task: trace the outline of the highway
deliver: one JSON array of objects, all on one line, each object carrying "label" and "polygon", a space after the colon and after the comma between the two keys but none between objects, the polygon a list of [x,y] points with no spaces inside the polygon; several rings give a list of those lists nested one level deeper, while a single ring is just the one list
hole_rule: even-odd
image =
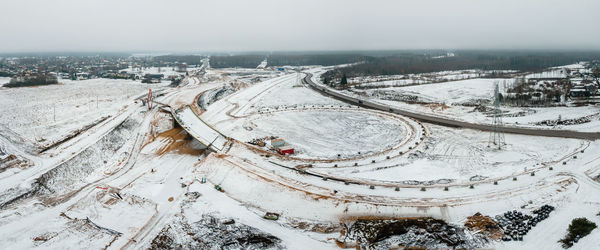
[{"label": "highway", "polygon": [[[465,122],[441,117],[404,110],[389,106],[357,98],[343,94],[326,86],[315,83],[311,80],[312,74],[307,72],[303,72],[307,75],[303,78],[303,82],[315,90],[323,94],[353,105],[357,105],[366,108],[376,109],[409,117],[425,122],[446,126],[473,129],[485,131],[493,131],[493,126],[490,124],[484,124]],[[566,130],[559,130],[541,129],[520,127],[508,126],[505,125],[502,130],[503,132],[507,133],[527,135],[582,139],[593,140],[600,139],[600,132],[582,132]]]}]

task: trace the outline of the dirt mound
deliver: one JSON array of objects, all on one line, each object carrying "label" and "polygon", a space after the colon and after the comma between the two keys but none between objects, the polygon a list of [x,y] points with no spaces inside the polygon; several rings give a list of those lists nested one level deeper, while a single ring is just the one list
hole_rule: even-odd
[{"label": "dirt mound", "polygon": [[157,139],[166,142],[156,153],[158,155],[163,155],[167,153],[187,154],[192,155],[199,155],[203,154],[205,150],[194,146],[194,142],[188,134],[181,128],[174,128],[158,134]]},{"label": "dirt mound", "polygon": [[161,230],[151,243],[150,249],[284,249],[280,239],[276,237],[249,226],[235,222],[234,220],[221,220],[215,217],[208,215],[203,215],[202,219],[193,223],[188,223],[182,220],[177,220]]},{"label": "dirt mound", "polygon": [[375,249],[388,249],[400,247],[405,248],[466,248],[468,249],[482,247],[487,241],[486,236],[476,235],[471,235],[460,227],[447,224],[445,221],[427,217],[423,218],[383,219],[360,219],[350,224],[344,224],[344,228],[341,233],[342,237],[341,242],[355,241],[358,246]]},{"label": "dirt mound", "polygon": [[500,227],[498,223],[489,216],[484,216],[479,213],[477,213],[472,216],[468,217],[466,222],[465,222],[464,226],[470,230],[476,232],[481,233],[492,239],[499,239],[503,236],[503,232]]}]

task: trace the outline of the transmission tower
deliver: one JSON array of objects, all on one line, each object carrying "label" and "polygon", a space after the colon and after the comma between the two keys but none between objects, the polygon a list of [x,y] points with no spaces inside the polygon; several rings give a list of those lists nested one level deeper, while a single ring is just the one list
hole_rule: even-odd
[{"label": "transmission tower", "polygon": [[502,113],[500,109],[500,96],[498,82],[496,82],[494,89],[494,106],[493,117],[492,130],[489,136],[488,147],[492,144],[496,146],[500,149],[505,145],[505,139],[503,130]]}]

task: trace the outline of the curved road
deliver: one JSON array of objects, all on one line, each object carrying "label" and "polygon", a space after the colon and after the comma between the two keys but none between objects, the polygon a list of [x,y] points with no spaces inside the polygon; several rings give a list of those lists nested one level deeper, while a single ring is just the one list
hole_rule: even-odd
[{"label": "curved road", "polygon": [[[484,124],[472,123],[439,117],[425,114],[417,113],[401,109],[356,98],[351,96],[345,95],[322,85],[318,85],[311,80],[312,74],[307,72],[303,72],[307,75],[303,79],[303,81],[317,91],[323,94],[328,95],[336,99],[355,105],[399,114],[426,122],[437,124],[445,126],[466,128],[487,131],[493,131],[493,126],[489,124]],[[557,130],[541,129],[518,127],[505,126],[502,130],[506,133],[540,136],[584,139],[593,140],[600,139],[600,132],[582,132],[566,130]]]}]

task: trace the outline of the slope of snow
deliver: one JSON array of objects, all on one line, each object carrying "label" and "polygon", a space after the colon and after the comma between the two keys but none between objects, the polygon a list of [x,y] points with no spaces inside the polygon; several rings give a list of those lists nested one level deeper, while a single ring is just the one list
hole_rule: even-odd
[{"label": "slope of snow", "polygon": [[61,80],[62,84],[36,87],[14,88],[6,88],[0,89],[0,113],[3,118],[0,123],[25,138],[43,145],[48,145],[60,139],[70,133],[94,122],[103,117],[111,115],[140,95],[147,92],[149,87],[156,87],[156,85],[150,85],[128,80],[93,79],[89,80],[79,81]]}]

